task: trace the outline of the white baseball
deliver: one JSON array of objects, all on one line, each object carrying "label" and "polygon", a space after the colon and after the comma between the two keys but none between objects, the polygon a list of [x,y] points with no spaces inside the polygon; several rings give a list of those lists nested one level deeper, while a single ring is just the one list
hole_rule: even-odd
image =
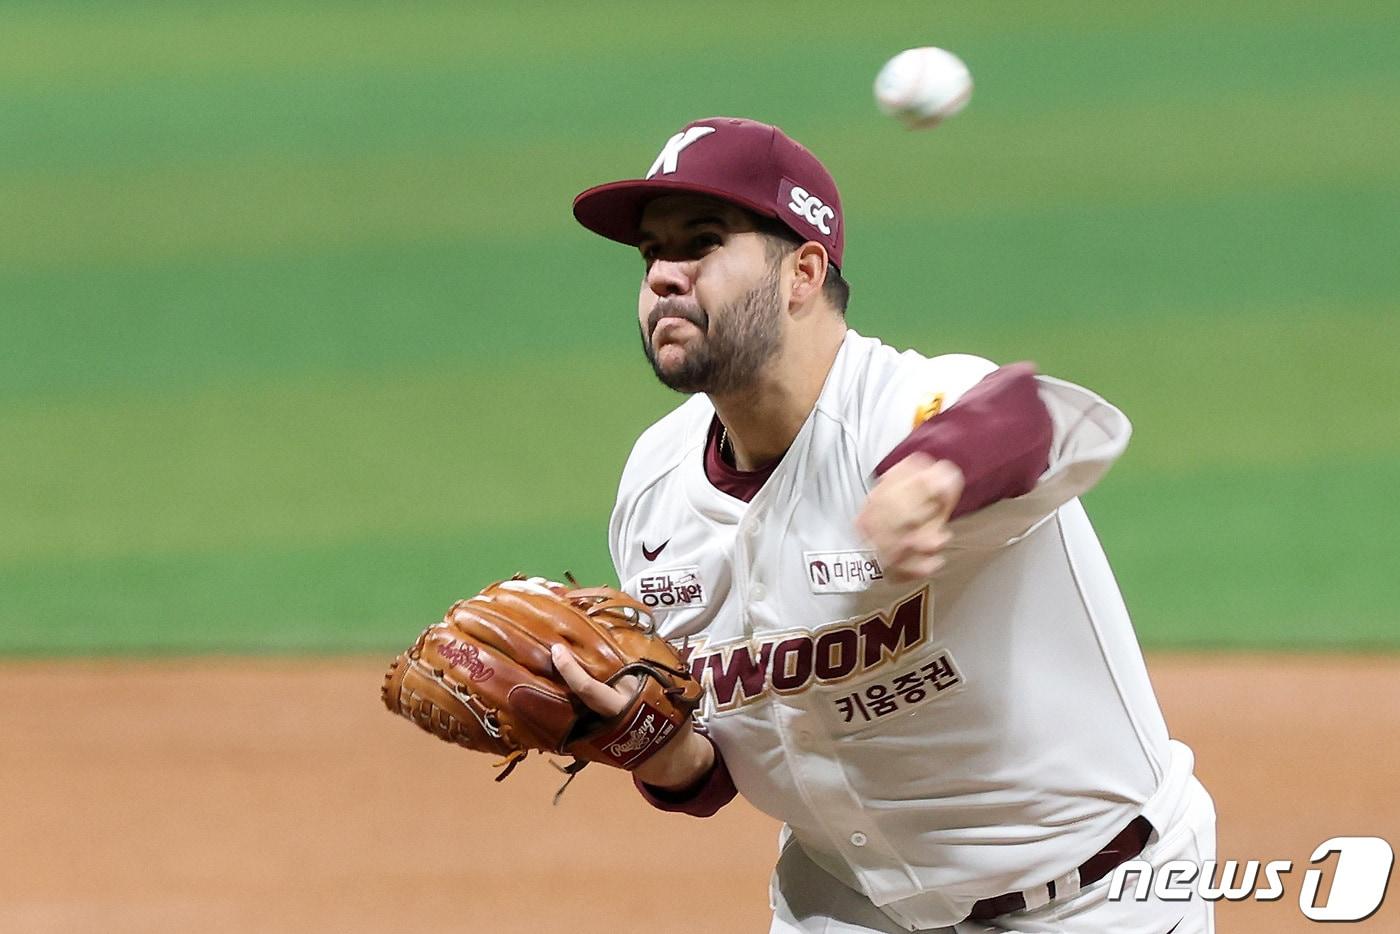
[{"label": "white baseball", "polygon": [[949,51],[934,47],[920,47],[906,50],[893,57],[882,67],[875,81],[874,92],[877,104],[882,112],[898,118],[913,130],[930,128],[963,110],[971,97],[973,82],[969,69],[961,59]]}]

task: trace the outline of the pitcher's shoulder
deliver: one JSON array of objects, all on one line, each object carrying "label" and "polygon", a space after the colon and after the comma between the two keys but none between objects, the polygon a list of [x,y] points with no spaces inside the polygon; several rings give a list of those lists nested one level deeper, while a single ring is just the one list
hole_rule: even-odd
[{"label": "pitcher's shoulder", "polygon": [[914,422],[923,411],[925,417],[951,405],[969,389],[997,368],[997,364],[983,357],[966,353],[948,353],[930,357],[915,350],[900,350],[877,339],[864,337],[850,331],[833,373],[835,391],[830,397],[832,414],[840,413],[863,420],[872,416]]},{"label": "pitcher's shoulder", "polygon": [[687,454],[703,447],[714,410],[707,397],[702,394],[696,394],[647,428],[636,441],[624,467],[620,484],[620,493],[634,492],[648,486],[677,467]]}]

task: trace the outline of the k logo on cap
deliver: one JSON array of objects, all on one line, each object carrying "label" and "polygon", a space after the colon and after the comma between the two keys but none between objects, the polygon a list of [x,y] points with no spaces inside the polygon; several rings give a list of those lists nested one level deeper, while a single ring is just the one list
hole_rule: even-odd
[{"label": "k logo on cap", "polygon": [[671,174],[677,171],[680,152],[699,139],[715,132],[715,128],[707,126],[693,126],[680,133],[673,135],[667,142],[644,177],[650,179],[657,174]]}]

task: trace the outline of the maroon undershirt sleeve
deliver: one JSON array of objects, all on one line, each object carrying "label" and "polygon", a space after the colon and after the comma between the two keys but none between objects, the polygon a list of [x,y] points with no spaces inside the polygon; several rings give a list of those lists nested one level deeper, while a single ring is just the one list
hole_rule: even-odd
[{"label": "maroon undershirt sleeve", "polygon": [[634,777],[634,783],[645,799],[656,808],[666,811],[685,813],[697,817],[710,817],[736,797],[737,791],[720,751],[710,738],[705,736],[714,748],[715,759],[712,767],[690,787],[674,791],[668,791],[647,785]]},{"label": "maroon undershirt sleeve", "polygon": [[1048,411],[1037,391],[1034,366],[1028,363],[1017,363],[995,370],[966,392],[952,407],[920,424],[877,465],[874,475],[879,476],[916,451],[955,463],[965,475],[965,489],[950,518],[955,519],[1003,499],[1027,494],[1047,468],[1054,428]]}]

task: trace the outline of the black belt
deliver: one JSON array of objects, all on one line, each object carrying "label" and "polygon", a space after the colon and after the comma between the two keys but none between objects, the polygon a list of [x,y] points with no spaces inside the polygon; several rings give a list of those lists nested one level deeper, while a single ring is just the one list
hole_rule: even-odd
[{"label": "black belt", "polygon": [[[1151,824],[1139,815],[1103,848],[1078,867],[1080,886],[1087,886],[1102,879],[1121,864],[1138,856],[1145,847],[1153,829]],[[1019,891],[977,901],[968,917],[972,920],[988,920],[1006,914],[1024,910],[1027,906],[1024,894]],[[1046,885],[1049,899],[1053,901],[1057,896],[1055,883],[1051,882]]]}]

